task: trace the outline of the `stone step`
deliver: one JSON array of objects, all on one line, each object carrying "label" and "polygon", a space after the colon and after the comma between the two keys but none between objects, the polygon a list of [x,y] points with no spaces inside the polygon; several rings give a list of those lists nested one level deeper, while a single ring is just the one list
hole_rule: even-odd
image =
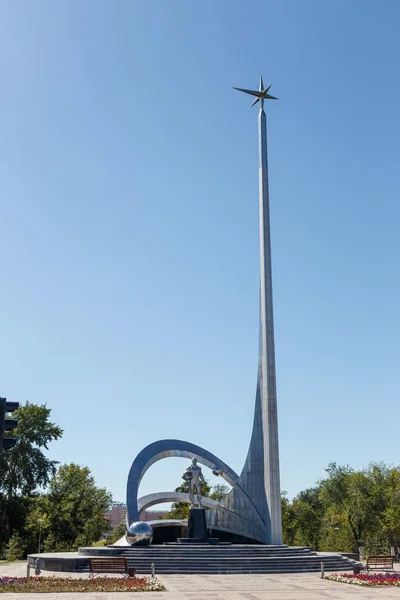
[{"label": "stone step", "polygon": [[[217,564],[204,562],[202,563],[174,563],[162,562],[154,563],[158,569],[159,568],[212,569],[243,568],[250,569],[255,568],[278,569],[290,567],[296,568],[311,567],[320,569],[321,561],[318,561],[303,563],[289,561],[285,563],[262,563],[258,562],[240,563],[242,562],[234,563],[228,562],[221,562]],[[325,568],[331,568],[339,569],[342,567],[353,567],[349,563],[339,562],[324,562]],[[146,568],[150,569],[152,563],[141,563],[134,561],[128,561],[128,565],[134,568]]]},{"label": "stone step", "polygon": [[[255,553],[260,552],[270,552],[274,553],[278,551],[312,551],[312,548],[307,546],[291,546],[291,547],[283,545],[278,546],[262,545],[237,545],[232,544],[222,545],[193,544],[189,545],[176,544],[157,545],[153,545],[144,547],[136,546],[112,546],[96,547],[99,549],[111,551],[116,550],[122,551],[126,550],[151,551],[165,552],[163,551],[179,552],[183,550],[195,551],[196,550],[205,550],[215,552],[225,552],[230,550],[239,552],[250,551]],[[94,550],[94,547],[87,547],[85,548],[80,548],[78,552]]]},{"label": "stone step", "polygon": [[172,555],[169,553],[154,553],[148,550],[143,552],[127,551],[118,555],[125,557],[129,560],[139,562],[144,560],[148,562],[161,561],[176,562],[185,561],[210,561],[215,562],[231,560],[238,561],[269,560],[267,561],[276,560],[275,561],[292,559],[295,560],[329,560],[333,558],[337,559],[338,555],[324,555],[322,557],[314,553],[299,553],[295,554],[288,552],[285,554],[268,555],[245,553],[227,553],[216,555],[213,553],[204,552],[195,554],[191,552],[178,555]]},{"label": "stone step", "polygon": [[319,561],[330,562],[334,560],[338,561],[349,560],[337,555],[326,555],[322,556],[318,555],[302,556],[293,556],[289,555],[284,557],[272,557],[248,556],[244,557],[240,556],[232,557],[221,557],[217,558],[208,556],[195,557],[189,556],[187,557],[173,558],[166,556],[161,556],[155,557],[150,555],[148,556],[134,556],[126,555],[125,558],[129,561],[146,561],[146,562],[155,560],[167,562],[172,562],[176,563],[189,561],[194,563],[200,561],[205,562],[229,561],[234,562],[243,561],[247,562],[252,561],[279,562],[296,561],[294,562],[315,561]]},{"label": "stone step", "polygon": [[[157,567],[157,564],[155,570],[156,575],[169,574],[263,574],[298,573],[314,573],[320,571],[320,565],[298,566],[276,567],[272,568],[256,567],[251,568],[241,567],[213,568],[189,567],[181,566],[171,567]],[[352,566],[340,565],[334,566],[325,566],[325,572],[352,571]],[[137,575],[147,575],[152,573],[151,567],[136,568]],[[89,573],[89,568],[81,569],[76,572],[83,573]]]},{"label": "stone step", "polygon": [[[196,550],[208,550],[211,552],[226,552],[230,550],[238,552],[243,552],[247,551],[256,552],[282,552],[304,550],[312,550],[311,546],[266,546],[254,544],[253,546],[248,545],[246,546],[230,544],[225,545],[209,544],[192,544],[188,545],[176,544],[167,544],[163,545],[148,546],[98,546],[99,549],[108,550],[138,550],[142,552],[144,550],[152,550],[155,552],[164,552],[168,550],[171,552],[179,552],[180,550],[188,548],[192,553]],[[85,548],[86,551],[94,548]]]},{"label": "stone step", "polygon": [[[281,548],[271,549],[267,547],[256,547],[257,549],[247,547],[242,549],[234,546],[216,546],[218,545],[203,546],[192,544],[194,545],[164,546],[151,546],[143,547],[127,546],[122,548],[118,548],[119,552],[131,551],[142,552],[152,552],[176,554],[189,552],[194,553],[209,552],[215,554],[238,553],[267,554],[275,555],[278,553],[291,553],[312,552],[313,550],[309,548]],[[110,549],[98,547],[99,550],[102,550],[109,553]],[[84,550],[90,551],[94,549],[92,548]]]},{"label": "stone step", "polygon": [[[269,546],[255,545],[203,546],[180,546],[166,545],[164,546],[136,547],[122,547],[114,550],[114,555],[123,556],[127,559],[129,566],[135,568],[138,574],[151,574],[153,562],[155,566],[155,572],[161,574],[201,574],[258,573],[262,574],[273,573],[320,572],[322,560],[326,571],[335,571],[352,570],[354,562],[340,555],[334,554],[318,555],[308,547]],[[110,548],[96,548],[95,555],[106,556],[112,553]],[[85,548],[81,554],[88,555],[91,549]]]},{"label": "stone step", "polygon": [[79,553],[83,555],[140,555],[145,554],[146,556],[155,555],[167,555],[172,557],[204,555],[205,554],[216,557],[221,556],[242,556],[246,555],[279,556],[303,554],[314,554],[311,548],[307,547],[290,547],[284,546],[240,545],[219,546],[189,545],[191,546],[174,545],[159,545],[161,546],[139,547],[108,547],[80,548]]},{"label": "stone step", "polygon": [[142,549],[141,551],[137,549],[127,549],[118,554],[121,556],[144,556],[142,555],[151,556],[166,556],[174,558],[192,556],[203,556],[205,555],[217,558],[221,556],[239,556],[237,557],[246,556],[258,556],[263,557],[274,556],[272,557],[281,556],[311,556],[316,554],[308,550],[296,551],[286,550],[288,551],[264,552],[253,552],[249,551],[241,552],[227,550],[223,552],[216,552],[205,549],[196,551],[190,550],[191,551],[170,552],[167,550],[163,552],[158,551],[154,551],[150,549]]},{"label": "stone step", "polygon": [[[300,568],[309,566],[314,568],[315,567],[319,569],[321,564],[321,560],[309,561],[295,561],[291,560],[283,561],[232,561],[228,560],[224,561],[205,561],[181,561],[177,562],[167,561],[153,561],[157,568],[188,568],[192,569],[203,568],[211,569],[230,568],[243,568],[250,569],[258,567],[270,569],[291,567]],[[337,560],[325,560],[324,564],[326,568],[330,567],[339,569],[342,567],[352,567],[353,563]],[[128,560],[128,565],[137,568],[151,568],[152,561],[142,561]]]}]

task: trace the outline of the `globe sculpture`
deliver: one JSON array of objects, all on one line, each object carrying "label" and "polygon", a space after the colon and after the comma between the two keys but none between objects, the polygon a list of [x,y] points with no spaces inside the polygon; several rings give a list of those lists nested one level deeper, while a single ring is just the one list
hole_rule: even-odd
[{"label": "globe sculpture", "polygon": [[219,466],[215,466],[212,468],[212,472],[214,476],[221,476],[223,475],[223,471]]},{"label": "globe sculpture", "polygon": [[137,521],[139,522],[134,522],[127,528],[126,537],[128,543],[132,546],[148,546],[151,544],[153,537],[153,530],[151,526],[147,523],[142,521]]}]

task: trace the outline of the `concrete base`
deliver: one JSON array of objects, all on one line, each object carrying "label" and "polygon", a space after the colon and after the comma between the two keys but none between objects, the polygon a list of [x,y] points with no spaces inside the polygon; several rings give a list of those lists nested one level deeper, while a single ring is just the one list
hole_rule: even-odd
[{"label": "concrete base", "polygon": [[207,574],[220,573],[224,574],[320,572],[322,560],[326,571],[352,570],[357,563],[338,554],[322,553],[318,554],[306,547],[298,547],[257,545],[192,544],[173,544],[164,546],[107,548],[107,547],[80,548],[78,553],[33,554],[28,556],[28,563],[34,568],[35,559],[39,557],[44,560],[43,570],[89,572],[89,556],[122,556],[126,558],[130,567],[136,568],[137,574],[151,574],[153,562],[157,574]]}]

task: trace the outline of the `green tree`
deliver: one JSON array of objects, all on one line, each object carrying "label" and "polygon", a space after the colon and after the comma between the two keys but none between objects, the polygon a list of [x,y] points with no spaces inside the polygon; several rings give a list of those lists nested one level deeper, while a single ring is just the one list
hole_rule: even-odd
[{"label": "green tree", "polygon": [[286,492],[282,492],[281,498],[282,516],[283,538],[284,543],[290,545],[312,546],[315,550],[320,550],[321,538],[321,531],[324,514],[324,509],[319,497],[319,487],[314,487],[301,492],[294,498],[292,502],[288,500]]},{"label": "green tree", "polygon": [[212,490],[209,496],[212,499],[219,501],[223,500],[228,494],[230,490],[230,486],[223,484],[217,484],[211,488],[213,489]]},{"label": "green tree", "polygon": [[353,534],[349,525],[347,517],[344,513],[335,514],[332,519],[329,511],[324,520],[321,536],[320,551],[343,552],[357,552],[358,549],[355,543]]},{"label": "green tree", "polygon": [[[390,547],[399,547],[400,543],[400,471],[399,467],[390,467],[382,463],[372,463],[368,469],[368,474],[373,482],[373,487],[374,501],[379,510],[379,522],[377,519],[377,524],[379,531],[376,531],[374,536],[375,540],[371,541],[369,545],[374,547],[374,550],[382,552],[388,552]],[[382,539],[382,531],[384,535],[384,539]]]},{"label": "green tree", "polygon": [[45,494],[37,494],[23,499],[24,523],[20,531],[23,538],[27,554],[37,552],[39,543],[39,534],[41,538],[41,551],[43,548],[43,539],[46,534],[48,524],[46,516],[46,503],[47,499]]},{"label": "green tree", "polygon": [[323,522],[324,513],[324,509],[319,496],[319,487],[313,487],[305,490],[299,493],[293,501],[292,508],[296,525],[296,531],[294,541],[295,545],[303,545],[310,546],[315,550],[319,550],[320,546],[321,530]]},{"label": "green tree", "polygon": [[288,498],[286,491],[282,491],[281,496],[282,529],[283,537],[283,543],[290,546],[294,545],[294,541],[296,532],[297,524],[293,510],[292,505]]},{"label": "green tree", "polygon": [[344,516],[349,527],[354,541],[354,550],[364,547],[368,536],[376,527],[379,517],[379,505],[376,494],[374,494],[374,483],[368,473],[363,471],[355,472],[348,466],[338,466],[334,463],[330,463],[327,470],[329,477],[320,483],[320,498],[326,512],[330,514],[330,519],[335,518],[339,519]]},{"label": "green tree", "polygon": [[50,483],[46,503],[46,522],[44,548],[49,551],[68,551],[75,550],[80,546],[87,546],[98,540],[111,529],[109,523],[105,516],[106,512],[112,507],[112,496],[106,489],[96,487],[94,479],[89,469],[72,463],[68,465],[62,465]]},{"label": "green tree", "polygon": [[1,516],[4,527],[0,533],[3,538],[0,543],[7,543],[14,529],[18,529],[21,525],[18,521],[20,514],[20,505],[23,497],[31,496],[38,488],[46,486],[56,469],[57,461],[51,460],[44,454],[43,449],[47,449],[50,442],[61,437],[63,432],[61,428],[49,420],[51,411],[46,405],[38,405],[27,403],[14,412],[14,417],[18,419],[18,426],[11,434],[18,439],[15,447],[9,451],[0,451],[0,508]]},{"label": "green tree", "polygon": [[17,531],[15,531],[9,541],[7,548],[7,560],[11,562],[22,559],[25,551],[24,543],[21,537]]}]

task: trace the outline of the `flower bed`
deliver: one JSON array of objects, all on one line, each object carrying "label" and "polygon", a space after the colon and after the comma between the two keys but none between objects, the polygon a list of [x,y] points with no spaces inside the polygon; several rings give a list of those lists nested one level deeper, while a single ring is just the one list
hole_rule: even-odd
[{"label": "flower bed", "polygon": [[126,578],[118,577],[99,577],[87,579],[80,579],[56,577],[0,577],[0,593],[11,592],[22,593],[41,592],[110,592],[165,591],[165,587],[157,578],[143,577]]},{"label": "flower bed", "polygon": [[371,574],[365,573],[356,574],[344,573],[334,573],[325,575],[324,579],[350,584],[364,586],[387,585],[400,586],[400,571],[395,573],[375,573]]}]

